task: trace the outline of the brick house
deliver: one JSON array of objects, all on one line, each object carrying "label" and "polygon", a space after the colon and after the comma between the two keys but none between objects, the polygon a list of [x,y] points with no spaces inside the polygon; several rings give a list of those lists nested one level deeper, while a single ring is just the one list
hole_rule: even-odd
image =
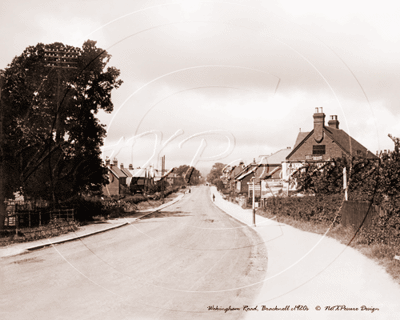
[{"label": "brick house", "polygon": [[248,193],[248,185],[254,175],[254,173],[257,169],[257,165],[254,160],[253,163],[250,164],[244,167],[235,177],[235,188],[236,192],[241,193]]},{"label": "brick house", "polygon": [[126,185],[129,186],[130,186],[131,182],[133,176],[130,170],[132,167],[132,171],[133,169],[132,165],[129,165],[129,168],[125,168],[123,164],[121,162],[120,167],[120,171],[125,174],[126,178]]},{"label": "brick house", "polygon": [[112,164],[110,163],[110,159],[106,159],[106,166],[108,169],[109,184],[103,186],[103,194],[106,196],[119,195],[123,192],[122,191],[124,185],[126,188],[126,183],[127,175],[118,168],[118,160],[114,159]]},{"label": "brick house", "polygon": [[286,180],[291,172],[308,162],[324,162],[341,157],[364,157],[370,159],[377,159],[377,157],[345,132],[339,128],[339,123],[337,115],[332,115],[328,122],[328,126],[325,126],[325,115],[321,108],[317,108],[313,116],[314,120],[313,124],[314,128],[309,132],[299,132],[294,146],[292,150],[287,156],[285,161],[282,165],[283,172],[281,177]]}]

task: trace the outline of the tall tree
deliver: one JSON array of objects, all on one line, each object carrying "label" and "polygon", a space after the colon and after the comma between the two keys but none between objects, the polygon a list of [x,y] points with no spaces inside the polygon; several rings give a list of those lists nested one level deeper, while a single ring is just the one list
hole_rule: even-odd
[{"label": "tall tree", "polygon": [[174,172],[184,180],[193,185],[195,185],[199,184],[200,180],[201,174],[196,168],[186,165],[182,165],[174,169]]},{"label": "tall tree", "polygon": [[223,169],[226,165],[222,163],[215,163],[207,176],[207,181],[212,184],[217,185],[218,181],[220,181],[222,182],[221,178]]},{"label": "tall tree", "polygon": [[[104,127],[95,116],[100,109],[110,113],[113,109],[110,92],[122,84],[122,80],[118,79],[120,72],[114,67],[106,67],[111,57],[105,50],[96,47],[96,42],[88,40],[79,48],[57,43],[45,45],[41,43],[26,48],[20,56],[14,58],[10,65],[4,70],[4,83],[2,93],[4,120],[5,147],[4,146],[7,187],[8,192],[19,190],[25,195],[56,200],[70,197],[79,193],[99,190],[106,181],[105,170],[102,166],[100,151],[106,132]],[[66,63],[76,66],[76,68],[66,67]],[[73,51],[75,54],[74,58],[69,57]]]}]

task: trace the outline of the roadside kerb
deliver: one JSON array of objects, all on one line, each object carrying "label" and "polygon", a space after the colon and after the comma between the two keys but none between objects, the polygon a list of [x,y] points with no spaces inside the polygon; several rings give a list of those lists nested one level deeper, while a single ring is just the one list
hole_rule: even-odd
[{"label": "roadside kerb", "polygon": [[39,244],[31,247],[26,248],[26,250],[31,251],[43,248],[44,247],[52,245],[59,244],[67,242],[76,240],[82,238],[91,236],[97,234],[115,229],[129,224],[135,221],[153,213],[163,209],[179,201],[183,198],[184,194],[179,196],[175,199],[171,201],[156,208],[148,209],[148,213],[147,210],[139,211],[139,213],[143,212],[147,212],[146,213],[136,218],[131,222],[125,222],[112,226],[99,230],[91,232],[85,234],[63,239],[57,241]]},{"label": "roadside kerb", "polygon": [[26,250],[31,251],[42,248],[48,246],[67,242],[76,240],[82,238],[87,237],[104,232],[121,227],[128,224],[128,222],[125,222],[120,224],[116,225],[103,229],[85,234],[69,238],[47,243],[41,244],[34,246],[26,248]]}]

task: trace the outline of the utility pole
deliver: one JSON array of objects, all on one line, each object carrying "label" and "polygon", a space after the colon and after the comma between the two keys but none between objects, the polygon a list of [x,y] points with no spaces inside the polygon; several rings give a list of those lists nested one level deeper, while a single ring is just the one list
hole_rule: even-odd
[{"label": "utility pole", "polygon": [[[54,121],[51,130],[55,129],[55,142],[60,143],[62,138],[61,121],[63,120],[59,117],[60,105],[60,69],[77,69],[77,64],[76,60],[78,57],[78,51],[73,49],[68,49],[58,48],[56,49],[45,49],[45,57],[47,62],[46,67],[56,69],[57,73],[57,86],[56,105],[56,109]],[[51,162],[51,155],[49,155],[48,160],[49,169],[50,175],[50,183],[52,191],[53,204],[56,204],[55,189],[53,175],[53,170]],[[49,152],[51,152],[52,143],[49,143]],[[50,133],[50,139],[54,138],[53,137],[53,132]]]},{"label": "utility pole", "polygon": [[253,188],[252,197],[252,226],[254,227],[256,226],[255,215],[255,175],[254,175],[252,183]]},{"label": "utility pole", "polygon": [[[77,64],[76,60],[78,57],[78,51],[70,49],[62,50],[59,49],[55,50],[49,49],[45,49],[45,53],[46,61],[48,62],[46,66],[57,70],[57,87],[56,106],[55,123],[56,131],[60,126],[60,117],[59,119],[58,114],[60,107],[60,69],[77,69]],[[62,137],[56,137],[56,139],[60,139]]]},{"label": "utility pole", "polygon": [[1,218],[0,225],[0,230],[4,230],[4,224],[6,215],[5,196],[5,187],[4,166],[4,144],[3,119],[4,115],[3,114],[2,93],[3,81],[3,77],[4,76],[0,75],[0,220]]},{"label": "utility pole", "polygon": [[[161,179],[161,193],[162,205],[164,202],[164,179]],[[165,154],[162,158],[162,162],[161,177],[165,176],[164,175],[165,169]]]}]

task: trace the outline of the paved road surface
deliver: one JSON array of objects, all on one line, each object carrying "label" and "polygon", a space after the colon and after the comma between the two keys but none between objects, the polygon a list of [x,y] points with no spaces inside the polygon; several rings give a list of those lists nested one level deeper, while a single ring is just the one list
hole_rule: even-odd
[{"label": "paved road surface", "polygon": [[208,311],[208,306],[221,307],[252,305],[257,296],[266,273],[267,260],[265,245],[259,236],[250,228],[225,214],[210,201],[209,189],[204,187],[193,188],[191,193],[186,195],[183,200],[159,212],[146,217],[125,227],[90,237],[24,254],[0,259],[0,319],[183,319],[237,319],[245,316],[243,312]]}]

